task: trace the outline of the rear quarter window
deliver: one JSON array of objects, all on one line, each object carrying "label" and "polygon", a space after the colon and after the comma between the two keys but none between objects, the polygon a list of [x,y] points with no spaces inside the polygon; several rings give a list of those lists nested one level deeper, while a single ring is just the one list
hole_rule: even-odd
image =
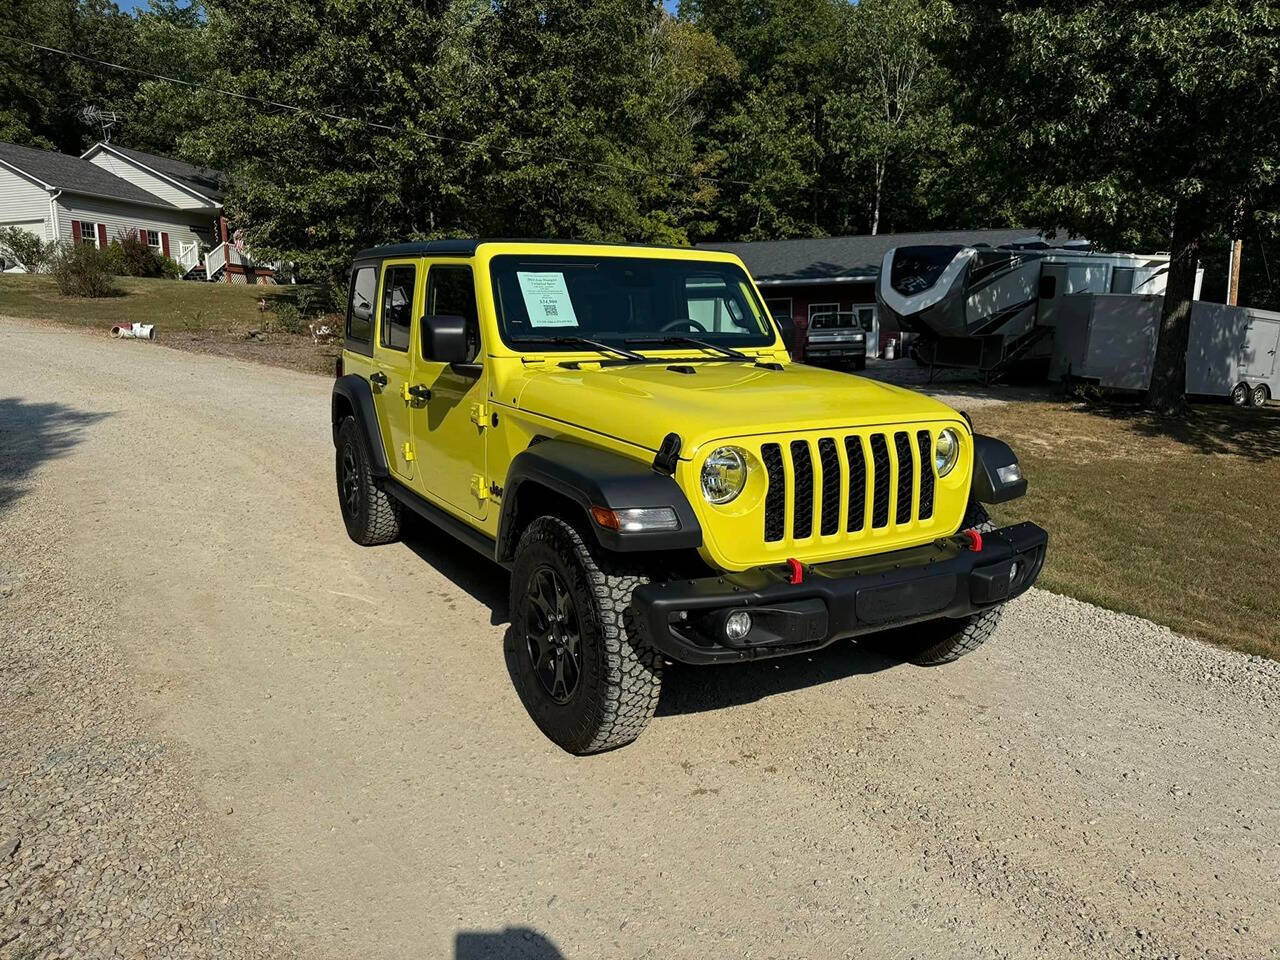
[{"label": "rear quarter window", "polygon": [[371,342],[377,289],[377,272],[375,266],[363,266],[355,269],[352,273],[349,290],[349,301],[347,314],[346,333],[347,339],[365,343]]}]

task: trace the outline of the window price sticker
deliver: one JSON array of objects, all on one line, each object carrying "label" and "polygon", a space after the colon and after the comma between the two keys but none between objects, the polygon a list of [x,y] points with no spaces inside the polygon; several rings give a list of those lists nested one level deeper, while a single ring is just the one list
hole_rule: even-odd
[{"label": "window price sticker", "polygon": [[578,327],[578,321],[571,302],[564,275],[559,272],[529,272],[517,271],[517,277],[520,285],[531,327]]}]

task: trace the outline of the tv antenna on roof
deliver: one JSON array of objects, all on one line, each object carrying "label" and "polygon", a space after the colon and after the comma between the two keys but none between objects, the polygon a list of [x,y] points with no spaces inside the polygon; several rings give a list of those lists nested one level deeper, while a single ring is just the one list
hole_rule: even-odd
[{"label": "tv antenna on roof", "polygon": [[104,110],[89,104],[80,110],[79,117],[84,123],[91,125],[97,124],[100,129],[102,142],[109,142],[111,128],[121,122],[122,118],[118,112],[113,110]]}]

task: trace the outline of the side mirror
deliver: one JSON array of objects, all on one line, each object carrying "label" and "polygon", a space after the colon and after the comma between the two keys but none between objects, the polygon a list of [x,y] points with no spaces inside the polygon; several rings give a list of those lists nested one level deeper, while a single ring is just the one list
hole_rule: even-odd
[{"label": "side mirror", "polygon": [[421,329],[423,354],[427,359],[448,364],[468,363],[471,359],[466,332],[466,321],[462,316],[452,315],[424,315],[421,321]]}]

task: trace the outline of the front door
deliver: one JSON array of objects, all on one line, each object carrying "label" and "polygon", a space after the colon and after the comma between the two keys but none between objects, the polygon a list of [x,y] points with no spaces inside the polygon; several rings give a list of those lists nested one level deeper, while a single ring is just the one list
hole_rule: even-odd
[{"label": "front door", "polygon": [[414,316],[420,316],[421,299],[417,264],[413,261],[385,261],[382,266],[378,305],[378,332],[374,348],[374,370],[370,380],[374,385],[375,406],[388,455],[388,464],[393,473],[406,481],[415,477],[417,455],[413,445],[412,428],[413,399],[409,394],[412,361],[410,347]]},{"label": "front door", "polygon": [[430,396],[413,410],[414,440],[424,459],[418,488],[425,494],[477,519],[484,519],[488,511],[491,479],[486,476],[485,437],[492,414],[487,403],[487,377],[480,335],[474,278],[471,266],[447,261],[428,264],[423,314],[462,316],[466,322],[470,351],[469,362],[449,365],[429,357],[425,337],[420,335],[414,351],[413,384],[430,389]]}]

